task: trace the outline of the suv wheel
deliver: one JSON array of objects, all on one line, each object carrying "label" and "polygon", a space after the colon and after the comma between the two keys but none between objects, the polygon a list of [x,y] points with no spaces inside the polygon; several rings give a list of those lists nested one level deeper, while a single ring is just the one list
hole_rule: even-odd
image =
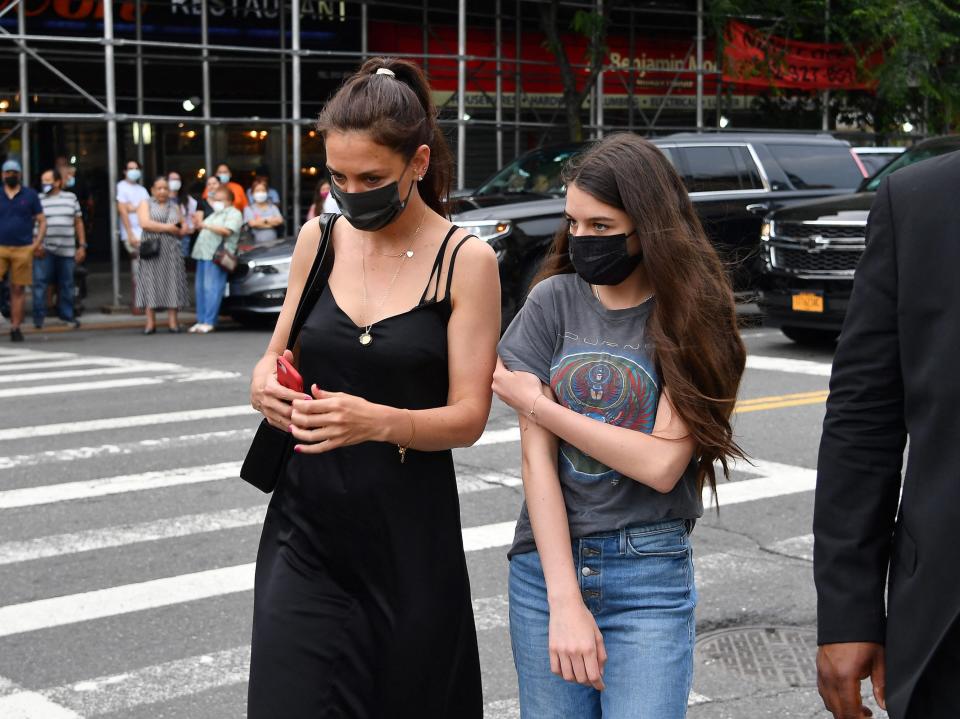
[{"label": "suv wheel", "polygon": [[816,346],[832,345],[838,338],[840,334],[838,330],[831,330],[801,327],[784,326],[780,328],[784,335],[791,340],[801,345]]}]

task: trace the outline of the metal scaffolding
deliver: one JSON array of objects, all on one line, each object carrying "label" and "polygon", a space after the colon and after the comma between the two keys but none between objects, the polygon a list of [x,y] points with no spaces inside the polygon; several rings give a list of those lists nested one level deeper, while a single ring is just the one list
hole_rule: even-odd
[{"label": "metal scaffolding", "polygon": [[[200,44],[144,39],[141,3],[135,2],[135,39],[114,37],[114,0],[103,2],[103,37],[27,34],[25,0],[12,0],[0,15],[17,8],[17,34],[0,27],[0,39],[12,40],[19,53],[19,104],[17,110],[2,113],[0,119],[19,122],[25,182],[29,182],[31,121],[97,121],[106,123],[110,208],[115,207],[119,165],[118,124],[133,123],[137,157],[143,165],[145,124],[189,122],[202,125],[204,166],[207,173],[214,172],[213,126],[249,123],[251,118],[214,115],[210,73],[211,53],[221,51],[239,55],[279,57],[281,108],[279,116],[255,118],[258,125],[280,125],[283,145],[281,181],[285,200],[288,181],[292,179],[291,208],[295,223],[300,218],[302,130],[315,120],[302,117],[302,60],[323,58],[328,60],[365,59],[371,55],[368,36],[368,0],[360,1],[360,50],[356,51],[304,49],[301,44],[301,0],[281,0],[279,48],[210,44],[209,0],[199,0]],[[457,188],[464,188],[468,127],[493,128],[496,140],[496,166],[504,166],[504,131],[512,125],[514,148],[520,148],[520,129],[554,129],[556,122],[523,120],[523,68],[552,67],[552,63],[521,57],[523,3],[534,4],[542,0],[516,0],[513,16],[516,49],[512,58],[503,57],[503,0],[496,0],[492,18],[495,35],[494,56],[484,57],[467,54],[467,1],[457,0],[457,46],[455,54],[429,53],[428,1],[422,0],[423,22],[423,53],[408,54],[427,65],[432,60],[455,60],[457,69],[456,120],[441,119],[441,124],[456,125]],[[202,81],[201,116],[156,114],[144,111],[144,53],[146,49],[199,51]],[[71,47],[102,47],[106,102],[101,102],[30,46],[48,43]],[[32,112],[29,101],[28,59],[38,62],[97,108],[92,112]],[[495,66],[494,120],[470,117],[467,113],[468,62],[492,62]],[[635,72],[632,65],[628,73],[622,67],[601,69],[594,88],[590,122],[584,127],[598,137],[613,128],[604,123],[604,74],[630,75],[628,128],[633,129]],[[118,113],[115,48],[131,48],[135,51],[136,113]],[[698,0],[696,16],[696,129],[703,130],[703,37],[703,1]],[[120,304],[120,261],[117,215],[112,211],[108,213],[114,304]],[[504,66],[507,59],[513,60],[514,110],[512,122],[504,119]],[[679,75],[672,70],[644,70],[648,74],[674,75],[670,89]],[[582,5],[604,13],[603,0],[595,0]],[[631,57],[633,52],[634,8],[630,8]],[[290,156],[285,152],[288,130],[292,136]],[[659,109],[652,122],[646,121],[646,130],[652,129],[660,114]],[[287,20],[290,31],[289,48],[286,41]],[[290,87],[288,106],[288,71]]]}]

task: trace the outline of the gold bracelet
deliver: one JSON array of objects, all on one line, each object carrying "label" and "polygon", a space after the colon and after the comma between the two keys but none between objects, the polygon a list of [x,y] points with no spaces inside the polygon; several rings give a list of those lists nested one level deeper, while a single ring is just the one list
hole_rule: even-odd
[{"label": "gold bracelet", "polygon": [[411,446],[415,439],[416,433],[416,427],[412,413],[409,409],[405,409],[410,420],[411,428],[411,435],[410,439],[405,446],[399,444],[397,445],[400,457],[401,464],[405,463],[405,460],[407,449]]},{"label": "gold bracelet", "polygon": [[529,417],[535,420],[537,416],[535,408],[536,408],[536,402],[544,395],[539,394],[534,400],[530,410],[528,412]]}]

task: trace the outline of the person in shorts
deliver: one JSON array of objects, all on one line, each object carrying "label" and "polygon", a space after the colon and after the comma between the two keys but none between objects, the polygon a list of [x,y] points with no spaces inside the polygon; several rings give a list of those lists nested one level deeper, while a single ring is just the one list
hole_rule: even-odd
[{"label": "person in shorts", "polygon": [[[22,168],[18,160],[8,159],[2,164],[3,191],[0,195],[0,278],[10,272],[11,316],[10,340],[14,342],[24,341],[20,326],[24,315],[25,287],[32,284],[32,264],[34,256],[41,256],[46,228],[42,205],[36,191],[21,184]],[[38,230],[34,236],[34,225]]]}]

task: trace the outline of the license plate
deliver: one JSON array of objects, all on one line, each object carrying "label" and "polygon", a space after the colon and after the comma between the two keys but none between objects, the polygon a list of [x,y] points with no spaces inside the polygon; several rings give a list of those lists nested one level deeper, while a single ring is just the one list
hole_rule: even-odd
[{"label": "license plate", "polygon": [[815,293],[797,293],[792,296],[792,310],[798,312],[803,312],[824,313],[824,300],[823,296]]}]

